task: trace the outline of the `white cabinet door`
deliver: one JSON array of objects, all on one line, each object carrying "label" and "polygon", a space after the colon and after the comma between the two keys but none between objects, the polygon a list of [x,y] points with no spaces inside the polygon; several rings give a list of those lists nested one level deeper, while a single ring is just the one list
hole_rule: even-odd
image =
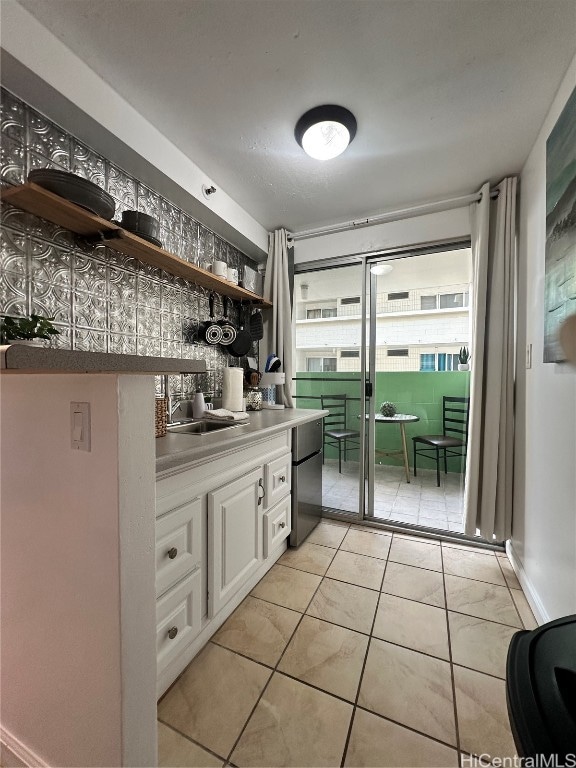
[{"label": "white cabinet door", "polygon": [[241,587],[250,576],[259,566],[262,560],[262,498],[264,493],[262,468],[258,467],[240,478],[208,494],[208,548],[213,560],[209,566],[209,581],[208,614],[211,619]]}]

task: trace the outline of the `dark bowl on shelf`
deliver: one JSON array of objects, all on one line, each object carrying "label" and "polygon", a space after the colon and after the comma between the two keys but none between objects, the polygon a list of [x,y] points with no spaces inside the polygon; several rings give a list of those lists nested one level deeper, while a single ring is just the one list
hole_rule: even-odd
[{"label": "dark bowl on shelf", "polygon": [[44,168],[30,171],[27,178],[31,182],[107,220],[112,219],[115,211],[115,203],[114,198],[97,185],[78,175],[61,170]]},{"label": "dark bowl on shelf", "polygon": [[122,214],[122,219],[121,223],[122,227],[142,237],[149,237],[157,240],[159,235],[160,225],[159,221],[151,215],[141,212],[133,210],[125,210]]}]

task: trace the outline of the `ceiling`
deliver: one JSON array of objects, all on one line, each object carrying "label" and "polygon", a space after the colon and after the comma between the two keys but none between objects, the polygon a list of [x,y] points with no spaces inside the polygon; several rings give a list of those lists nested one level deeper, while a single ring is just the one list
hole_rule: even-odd
[{"label": "ceiling", "polygon": [[[392,208],[469,193],[488,179],[494,181],[521,169],[576,48],[576,3],[572,0],[121,0],[18,0],[35,17],[94,70],[268,230],[282,225],[294,231],[370,216]],[[351,109],[359,120],[356,138],[342,157],[323,163],[307,157],[293,139],[294,124],[305,110],[323,103],[338,103]]]}]

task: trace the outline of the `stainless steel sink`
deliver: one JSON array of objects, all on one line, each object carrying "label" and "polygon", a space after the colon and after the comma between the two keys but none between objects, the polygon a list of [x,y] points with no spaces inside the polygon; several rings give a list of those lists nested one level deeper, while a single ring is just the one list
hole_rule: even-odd
[{"label": "stainless steel sink", "polygon": [[236,423],[211,421],[212,420],[202,420],[173,425],[168,425],[167,430],[171,433],[179,433],[203,435],[209,434],[216,431],[220,431],[238,426],[238,424]]}]

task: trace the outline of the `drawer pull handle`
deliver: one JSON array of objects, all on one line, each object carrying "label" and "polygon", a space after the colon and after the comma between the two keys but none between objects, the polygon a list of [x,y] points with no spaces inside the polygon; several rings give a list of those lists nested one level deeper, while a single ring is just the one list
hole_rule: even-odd
[{"label": "drawer pull handle", "polygon": [[282,475],[284,476],[280,476],[279,480],[283,483],[286,482],[286,476]]},{"label": "drawer pull handle", "polygon": [[285,528],[286,526],[286,522],[281,522],[280,524],[280,528]]},{"label": "drawer pull handle", "polygon": [[168,630],[168,635],[169,639],[173,639],[177,636],[178,632],[178,628],[174,626]]},{"label": "drawer pull handle", "polygon": [[[265,491],[262,479],[259,479],[258,484],[258,506],[260,506],[265,495]],[[262,491],[262,495],[260,495],[260,490]]]},{"label": "drawer pull handle", "polygon": [[167,551],[168,558],[172,560],[176,558],[178,551],[176,547],[172,547]]}]

